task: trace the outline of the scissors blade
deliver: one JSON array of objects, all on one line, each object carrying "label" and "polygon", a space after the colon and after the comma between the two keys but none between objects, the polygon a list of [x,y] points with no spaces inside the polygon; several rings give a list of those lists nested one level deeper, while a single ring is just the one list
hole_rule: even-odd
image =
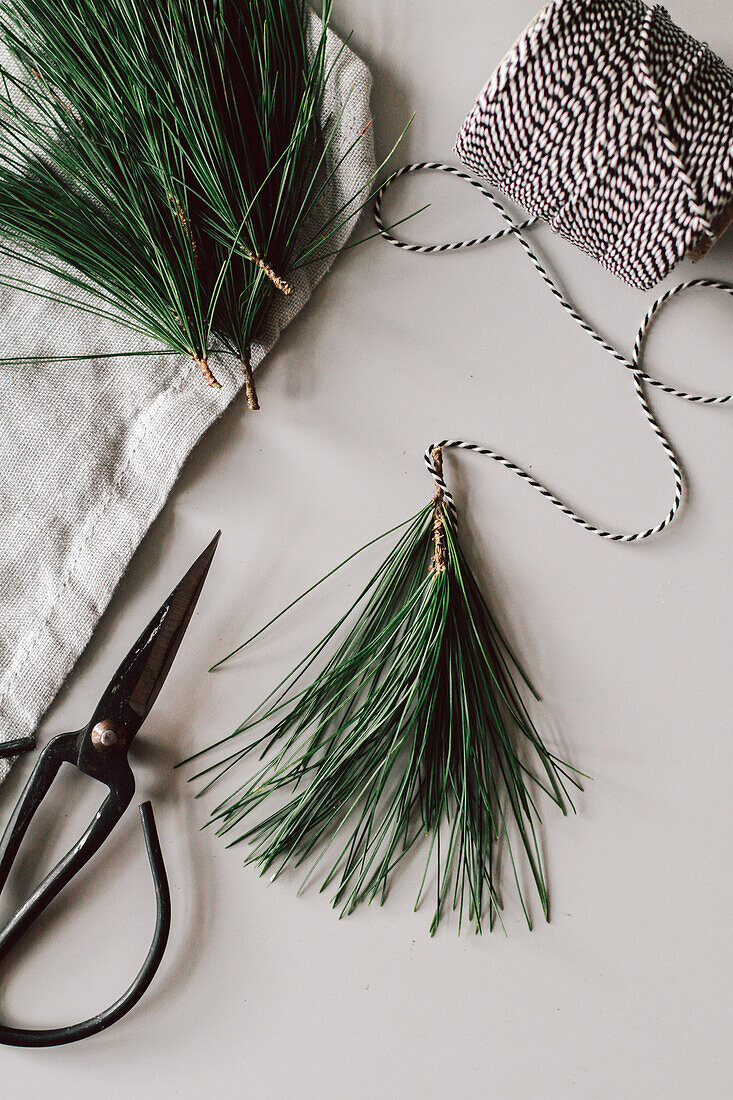
[{"label": "scissors blade", "polygon": [[189,623],[205,582],[221,533],[217,532],[211,542],[193,564],[150,622],[120,666],[97,706],[89,728],[102,719],[120,722],[124,727],[128,746],[150,711],[167,677]]}]

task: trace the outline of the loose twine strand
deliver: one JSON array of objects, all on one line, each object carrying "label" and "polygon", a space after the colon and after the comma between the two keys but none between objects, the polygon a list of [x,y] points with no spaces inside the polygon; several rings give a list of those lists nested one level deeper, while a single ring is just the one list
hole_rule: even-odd
[{"label": "loose twine strand", "polygon": [[[542,220],[536,216],[518,222],[496,196],[478,180],[453,166],[437,162],[422,162],[406,165],[394,173],[380,189],[375,199],[374,216],[378,231],[387,242],[404,251],[425,255],[462,250],[509,237],[516,239],[554,297],[579,326],[618,363],[631,372],[637,398],[648,422],[668,459],[674,479],[674,500],[664,519],[651,528],[629,534],[610,531],[597,526],[580,515],[522,467],[495,450],[458,439],[445,439],[429,445],[424,457],[427,468],[453,521],[458,522],[455,502],[434,455],[444,449],[462,449],[489,457],[525,481],[570,519],[590,533],[614,542],[633,543],[646,540],[668,528],[679,512],[685,493],[683,473],[676,453],[653,412],[646,395],[645,386],[654,387],[667,394],[695,404],[710,405],[725,405],[733,401],[733,395],[699,395],[675,388],[649,374],[642,367],[644,347],[650,328],[663,306],[673,298],[691,289],[704,288],[719,290],[733,297],[733,284],[706,278],[690,280],[675,286],[655,301],[648,311],[639,329],[630,359],[605,339],[569,300],[543,265],[526,236],[526,231]],[[414,244],[395,237],[385,225],[382,216],[382,205],[385,194],[396,180],[407,174],[426,170],[447,173],[467,183],[487,198],[506,224],[506,228],[469,240],[429,245]]]}]

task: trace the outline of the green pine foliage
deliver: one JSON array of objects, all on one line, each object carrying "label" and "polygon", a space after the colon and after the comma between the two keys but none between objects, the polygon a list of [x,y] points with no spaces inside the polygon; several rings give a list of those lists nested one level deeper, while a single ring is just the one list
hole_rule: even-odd
[{"label": "green pine foliage", "polygon": [[208,383],[217,385],[206,360],[213,345],[239,358],[248,372],[251,341],[258,335],[274,295],[289,292],[287,274],[328,251],[332,236],[366,201],[356,195],[312,228],[335,167],[325,168],[338,118],[323,133],[320,120],[327,79],[326,36],[332,0],[323,0],[321,39],[308,49],[305,4],[295,0],[0,0],[0,40],[8,58],[0,67],[0,253],[64,280],[64,291],[42,289],[35,281],[0,273],[0,280],[117,322],[198,363]]},{"label": "green pine foliage", "polygon": [[253,742],[235,749],[193,777],[211,787],[256,749],[264,759],[253,776],[212,810],[211,824],[233,844],[248,841],[253,847],[247,861],[276,877],[289,864],[310,866],[306,882],[315,872],[343,916],[363,901],[384,900],[394,870],[410,854],[426,847],[423,878],[415,907],[428,890],[435,896],[431,932],[435,931],[447,901],[481,931],[485,920],[491,929],[502,912],[501,865],[509,865],[528,924],[532,921],[524,882],[533,882],[545,917],[549,917],[548,896],[539,841],[537,793],[541,791],[564,812],[571,804],[567,785],[579,786],[575,774],[544,745],[523,700],[532,690],[504,640],[456,538],[456,529],[437,501],[408,522],[391,553],[346,614],[266,700],[230,735],[237,738],[261,726],[266,731]]}]

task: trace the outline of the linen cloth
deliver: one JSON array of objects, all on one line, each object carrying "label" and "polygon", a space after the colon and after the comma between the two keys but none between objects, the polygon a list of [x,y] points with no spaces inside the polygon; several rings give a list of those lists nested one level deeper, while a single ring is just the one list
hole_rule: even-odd
[{"label": "linen cloth", "polygon": [[[32,732],[83,650],[142,537],[162,507],[191,449],[242,388],[241,366],[231,358],[212,355],[209,361],[223,389],[211,390],[203,382],[194,364],[176,355],[44,364],[0,365],[0,521],[0,741]],[[339,167],[339,161],[370,122],[371,75],[363,62],[329,31],[327,69],[333,65],[322,110],[323,125],[338,123],[328,156],[335,173],[315,220],[334,212],[370,181],[375,172],[372,132],[368,130]],[[26,293],[4,288],[0,290],[0,344],[4,355],[73,355],[145,349],[145,344],[122,329]],[[333,263],[332,256],[287,276],[295,291],[290,298],[278,295],[261,342],[253,345],[253,368],[259,365]],[[56,281],[16,265],[11,272],[50,287]],[[353,218],[331,240],[334,248],[345,244],[355,224]],[[322,24],[311,14],[308,34],[314,46]],[[11,765],[0,760],[0,781]]]}]

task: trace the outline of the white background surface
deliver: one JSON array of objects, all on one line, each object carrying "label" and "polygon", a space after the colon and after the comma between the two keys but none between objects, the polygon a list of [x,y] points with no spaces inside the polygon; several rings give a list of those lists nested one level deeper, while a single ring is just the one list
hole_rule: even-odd
[{"label": "white background surface", "polygon": [[[506,242],[467,254],[420,259],[374,242],[344,256],[273,353],[259,382],[262,412],[248,416],[241,399],[205,439],[136,557],[86,655],[42,726],[41,739],[82,724],[119,660],[178,577],[219,525],[225,531],[210,580],[173,672],[134,750],[139,800],[153,798],[173,889],[173,930],[166,958],[152,989],[122,1024],[78,1046],[48,1051],[1,1051],[2,1096],[25,1097],[469,1098],[724,1097],[731,1095],[731,769],[731,409],[695,408],[662,396],[653,400],[688,469],[692,490],[680,523],[658,541],[637,548],[604,544],[574,527],[510,474],[477,457],[450,458],[447,473],[463,508],[465,537],[509,632],[543,693],[547,735],[593,778],[572,820],[547,811],[545,835],[554,920],[529,933],[511,896],[504,935],[458,937],[450,916],[430,941],[428,908],[413,914],[413,874],[398,879],[384,910],[363,910],[341,923],[315,889],[296,898],[296,876],[270,887],[201,825],[207,810],[171,763],[230,730],[335,618],[376,559],[360,563],[228,669],[210,677],[205,668],[359,544],[415,511],[431,491],[420,458],[429,440],[453,434],[504,449],[596,520],[632,530],[656,521],[669,507],[669,471],[635,403],[631,381],[563,315],[515,244]],[[398,160],[449,159],[455,133],[493,67],[536,11],[537,0],[465,0],[451,7],[433,0],[340,0],[334,23],[374,69],[376,139],[385,151],[411,112],[418,113]],[[152,934],[153,900],[137,814],[131,809],[101,855],[3,970],[2,1018],[48,1026],[93,1013],[117,997],[137,970]],[[687,389],[730,390],[731,303],[712,294],[675,302],[650,339],[648,367]],[[627,351],[651,297],[630,291],[541,228],[535,241],[581,306]],[[450,179],[409,182],[389,209],[403,213],[430,197],[435,206],[406,230],[426,240],[475,235],[492,223],[488,206]],[[9,909],[65,843],[75,838],[98,800],[98,790],[71,784],[58,793],[62,836],[36,829],[34,848],[2,903]],[[672,17],[733,62],[733,17],[726,3],[674,0]],[[732,278],[733,238],[730,234],[696,271]],[[0,792],[0,812],[6,817],[32,762],[26,759]]]}]

